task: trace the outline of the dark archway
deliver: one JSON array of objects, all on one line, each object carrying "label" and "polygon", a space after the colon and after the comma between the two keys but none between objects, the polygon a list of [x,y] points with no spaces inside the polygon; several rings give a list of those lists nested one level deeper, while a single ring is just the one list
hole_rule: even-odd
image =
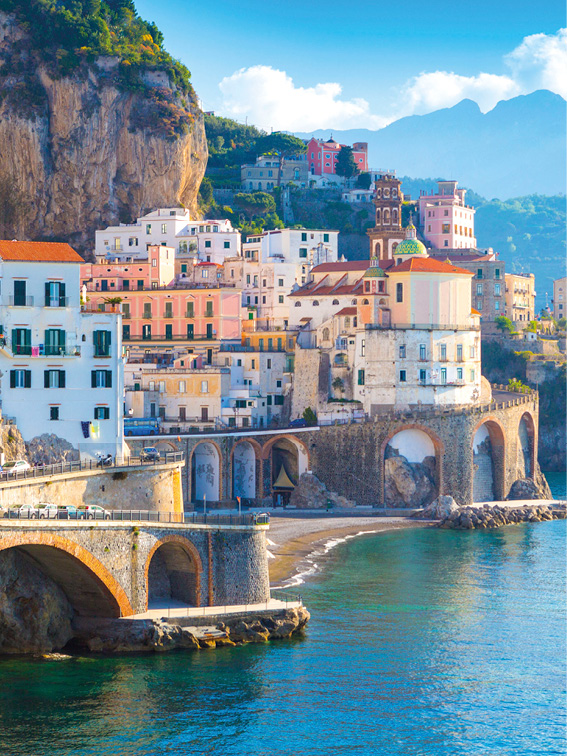
[{"label": "dark archway", "polygon": [[201,565],[200,560],[195,548],[184,539],[173,537],[172,538],[158,542],[150,552],[146,565],[147,600],[149,610],[153,605],[176,601],[191,606],[200,606],[200,585]]},{"label": "dark archway", "polygon": [[207,502],[221,500],[221,455],[218,446],[210,441],[198,443],[193,449],[190,462],[191,476],[191,502],[202,502],[205,496]]},{"label": "dark archway", "polygon": [[535,425],[532,414],[525,412],[520,420],[518,434],[517,476],[520,478],[533,478],[535,473],[536,452],[535,435]]}]

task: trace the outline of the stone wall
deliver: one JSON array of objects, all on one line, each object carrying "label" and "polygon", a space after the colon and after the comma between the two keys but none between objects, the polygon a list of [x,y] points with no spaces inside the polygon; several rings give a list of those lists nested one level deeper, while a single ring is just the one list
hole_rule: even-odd
[{"label": "stone wall", "polygon": [[87,470],[43,478],[4,482],[0,483],[0,507],[20,506],[24,502],[33,504],[50,503],[60,506],[71,505],[98,505],[110,510],[128,509],[161,512],[181,512],[181,463],[166,463],[154,466],[141,466],[137,468],[110,468]]},{"label": "stone wall", "polygon": [[[302,417],[304,410],[309,406],[316,412],[319,405],[327,402],[329,394],[329,374],[330,370],[328,354],[315,349],[305,349],[295,348],[294,383],[291,404],[291,419]],[[313,381],[314,374],[318,377],[317,381]]]}]

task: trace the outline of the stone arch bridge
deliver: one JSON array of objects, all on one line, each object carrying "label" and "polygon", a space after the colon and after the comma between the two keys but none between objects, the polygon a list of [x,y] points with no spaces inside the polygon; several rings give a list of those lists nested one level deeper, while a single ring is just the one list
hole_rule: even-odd
[{"label": "stone arch bridge", "polygon": [[177,601],[189,606],[217,606],[261,603],[269,599],[269,583],[266,544],[267,524],[200,524],[97,521],[46,521],[0,520],[0,558],[14,552],[37,568],[62,589],[76,614],[93,617],[120,617],[145,612],[153,600]]},{"label": "stone arch bridge", "polygon": [[491,404],[472,407],[415,410],[400,413],[388,412],[361,423],[300,429],[226,432],[127,440],[134,454],[147,443],[164,450],[184,452],[186,464],[182,474],[184,507],[188,511],[204,501],[234,506],[237,496],[265,505],[272,504],[286,489],[278,488],[281,472],[295,485],[303,472],[312,471],[333,491],[362,505],[389,506],[386,458],[396,449],[418,463],[428,463],[436,494],[450,494],[463,506],[474,501],[504,500],[516,479],[537,477],[538,393],[520,394],[494,390]]}]

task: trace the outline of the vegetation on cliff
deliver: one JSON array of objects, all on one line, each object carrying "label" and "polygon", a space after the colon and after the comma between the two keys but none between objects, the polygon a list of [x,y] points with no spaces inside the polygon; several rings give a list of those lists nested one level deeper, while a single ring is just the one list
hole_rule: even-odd
[{"label": "vegetation on cliff", "polygon": [[15,15],[29,36],[32,51],[48,68],[53,76],[67,76],[85,63],[94,63],[101,55],[117,58],[118,64],[116,79],[121,87],[132,89],[143,88],[142,73],[148,70],[164,71],[177,89],[193,98],[194,94],[190,82],[190,72],[163,49],[163,35],[154,23],[149,23],[139,18],[132,0],[0,0],[0,10]]}]

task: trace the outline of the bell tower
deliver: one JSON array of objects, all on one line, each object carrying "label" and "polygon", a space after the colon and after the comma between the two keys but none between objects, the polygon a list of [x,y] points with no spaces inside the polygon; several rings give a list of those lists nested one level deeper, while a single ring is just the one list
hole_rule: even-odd
[{"label": "bell tower", "polygon": [[402,228],[402,209],[403,195],[401,191],[401,182],[392,174],[383,173],[377,176],[375,183],[375,194],[374,198],[375,210],[375,227],[367,231],[370,241],[370,257],[375,257],[379,260],[389,260],[393,258],[393,254],[397,244],[405,239],[405,234]]}]

